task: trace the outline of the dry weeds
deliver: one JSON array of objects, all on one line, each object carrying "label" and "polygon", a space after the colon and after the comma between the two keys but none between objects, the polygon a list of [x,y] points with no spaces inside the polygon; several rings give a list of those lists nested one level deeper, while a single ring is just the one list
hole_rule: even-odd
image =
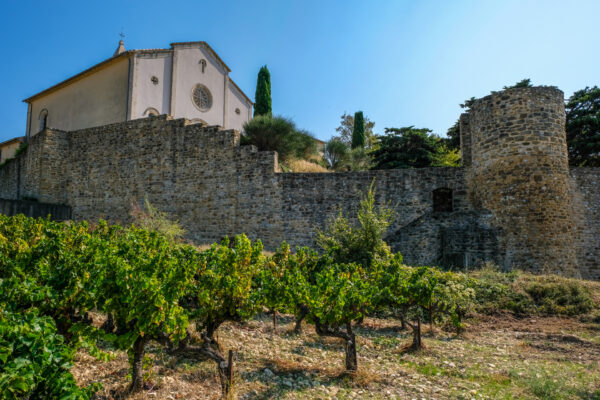
[{"label": "dry weeds", "polygon": [[[338,339],[318,337],[310,325],[306,325],[302,334],[292,335],[293,321],[287,316],[280,318],[277,332],[273,335],[271,316],[266,314],[246,324],[226,324],[218,331],[222,347],[236,351],[235,390],[239,399],[494,399],[501,398],[600,399],[600,325],[563,318],[514,319],[502,316],[484,317],[469,321],[469,330],[460,336],[437,329],[433,336],[426,334],[424,340],[427,348],[421,352],[403,353],[397,351],[411,341],[411,332],[399,330],[399,324],[396,320],[368,318],[361,327],[357,327],[359,371],[353,375],[343,372],[344,359],[343,344]],[[78,354],[73,373],[81,385],[101,380],[104,386],[97,399],[218,399],[220,390],[214,362],[166,354],[158,344],[152,344],[147,351],[153,365],[148,371],[149,386],[146,391],[127,397],[128,371],[127,354],[112,350],[115,358],[109,362],[98,361],[82,351]]]}]

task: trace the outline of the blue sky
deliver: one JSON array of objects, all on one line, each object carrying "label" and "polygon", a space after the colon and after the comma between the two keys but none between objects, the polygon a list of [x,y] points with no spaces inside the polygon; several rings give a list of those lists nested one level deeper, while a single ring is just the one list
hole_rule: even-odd
[{"label": "blue sky", "polygon": [[256,75],[261,65],[267,64],[271,72],[274,113],[290,117],[302,128],[325,140],[333,136],[342,114],[361,110],[376,123],[375,131],[383,134],[383,128],[412,125],[430,128],[442,136],[461,114],[459,103],[472,96],[479,97],[524,78],[531,78],[534,84],[556,85],[568,96],[586,86],[600,85],[600,30],[598,24],[600,1],[516,1],[383,1],[323,0],[283,1],[126,1],[4,1],[0,6],[0,33],[4,40],[0,77],[4,77],[0,98],[0,141],[25,134],[26,106],[21,100],[111,56],[116,47],[121,29],[125,32],[125,44],[128,49],[169,47],[170,42],[203,40],[208,42],[232,69],[232,77],[250,98],[254,98]]}]

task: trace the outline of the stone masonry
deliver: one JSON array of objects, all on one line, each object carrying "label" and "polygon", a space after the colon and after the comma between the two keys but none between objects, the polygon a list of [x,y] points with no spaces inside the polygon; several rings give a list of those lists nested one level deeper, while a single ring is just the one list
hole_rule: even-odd
[{"label": "stone masonry", "polygon": [[253,146],[241,146],[238,132],[160,116],[69,132],[47,129],[32,138],[26,151],[0,168],[0,199],[37,199],[42,203],[70,205],[74,220],[103,218],[116,223],[130,223],[132,205],[147,196],[152,204],[177,219],[188,232],[188,238],[201,243],[213,242],[227,235],[245,233],[253,239],[260,238],[267,249],[274,250],[284,239],[295,246],[314,245],[315,229],[324,228],[340,209],[347,213],[355,213],[361,195],[374,182],[377,204],[387,204],[395,210],[395,218],[386,238],[395,251],[401,251],[407,263],[417,265],[469,266],[489,260],[505,268],[522,268],[536,272],[550,271],[600,280],[600,168],[568,168],[565,143],[563,94],[555,88],[538,87],[511,89],[485,97],[476,103],[469,114],[461,116],[461,137],[464,166],[460,168],[432,168],[335,173],[278,173],[277,153],[257,151]]}]

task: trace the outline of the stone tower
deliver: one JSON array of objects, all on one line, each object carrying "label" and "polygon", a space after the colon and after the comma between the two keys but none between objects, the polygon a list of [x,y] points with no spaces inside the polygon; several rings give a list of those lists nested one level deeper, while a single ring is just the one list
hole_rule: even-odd
[{"label": "stone tower", "polygon": [[504,268],[520,268],[536,272],[549,271],[573,276],[577,274],[574,246],[575,232],[569,188],[570,183],[565,128],[565,116],[563,92],[554,87],[531,87],[527,88],[514,88],[495,93],[478,100],[472,107],[469,114],[461,116],[461,133],[463,157],[467,171],[467,189],[470,200],[477,208],[489,210],[493,214],[492,223],[501,230],[500,245],[502,249]]}]

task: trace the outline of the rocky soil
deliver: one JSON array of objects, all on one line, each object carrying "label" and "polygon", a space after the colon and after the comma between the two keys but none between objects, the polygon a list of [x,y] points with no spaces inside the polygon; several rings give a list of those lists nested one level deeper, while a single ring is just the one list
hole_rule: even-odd
[{"label": "rocky soil", "polygon": [[[410,340],[410,332],[400,330],[397,320],[368,318],[359,329],[359,372],[354,375],[343,373],[343,345],[341,341],[317,336],[312,326],[306,325],[301,335],[292,334],[293,320],[282,316],[274,333],[270,315],[262,315],[247,324],[226,324],[220,328],[218,334],[221,345],[236,352],[235,377],[235,393],[239,399],[531,399],[600,399],[600,325],[571,318],[536,318],[518,319],[511,316],[480,316],[470,320],[466,331],[459,336],[436,327],[432,335],[425,326],[425,351],[407,352],[402,349]],[[109,362],[97,361],[82,350],[78,353],[73,372],[80,385],[98,381],[104,383],[97,399],[220,399],[220,388],[214,362],[195,359],[191,356],[170,356],[155,342],[149,349],[147,359],[147,390],[130,396],[126,394],[129,372],[126,352],[111,351],[115,358]]]}]

